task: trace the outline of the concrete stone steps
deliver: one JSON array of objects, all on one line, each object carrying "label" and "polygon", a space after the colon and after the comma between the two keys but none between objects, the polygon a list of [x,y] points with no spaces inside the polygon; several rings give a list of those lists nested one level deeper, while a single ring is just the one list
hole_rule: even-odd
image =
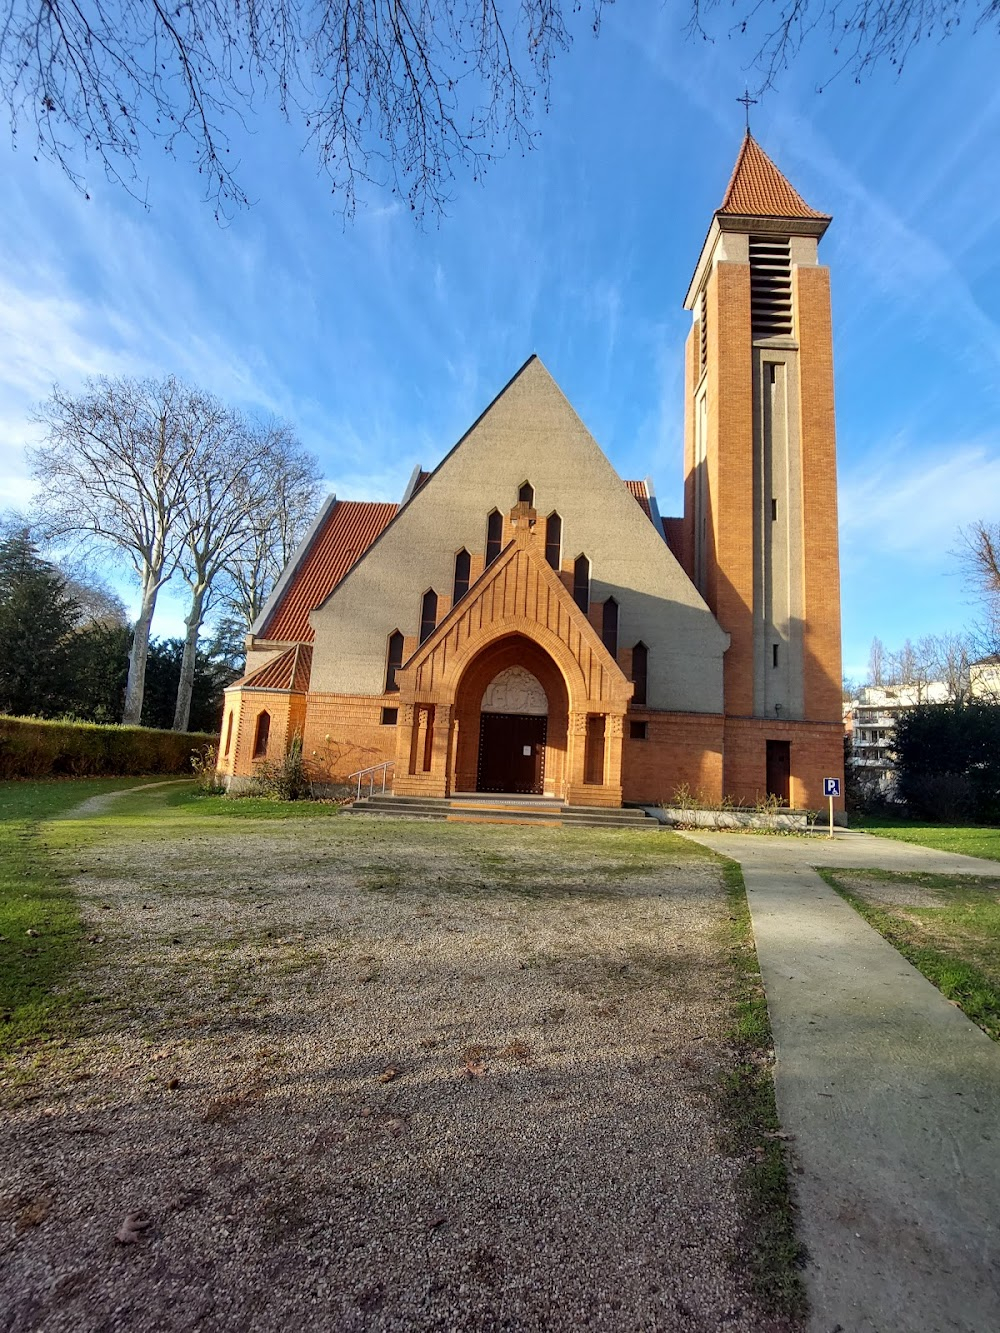
[{"label": "concrete stone steps", "polygon": [[656,832],[661,825],[639,809],[567,806],[553,799],[482,798],[465,798],[443,799],[395,796],[380,793],[356,801],[344,812],[392,818],[410,818],[465,823],[535,824],[552,827],[630,828]]}]

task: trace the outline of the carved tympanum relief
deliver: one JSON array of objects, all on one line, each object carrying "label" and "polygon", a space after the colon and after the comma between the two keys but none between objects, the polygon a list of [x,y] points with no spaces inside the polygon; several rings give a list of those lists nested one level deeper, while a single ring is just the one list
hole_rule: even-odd
[{"label": "carved tympanum relief", "polygon": [[512,666],[499,673],[485,690],[481,707],[483,712],[520,714],[534,716],[547,716],[549,711],[547,697],[541,684],[534,675],[522,667]]}]

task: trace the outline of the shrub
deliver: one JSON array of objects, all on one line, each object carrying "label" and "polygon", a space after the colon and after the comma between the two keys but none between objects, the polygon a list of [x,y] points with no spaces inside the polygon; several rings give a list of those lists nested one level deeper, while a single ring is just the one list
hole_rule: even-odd
[{"label": "shrub", "polygon": [[986,823],[1000,821],[1000,705],[978,701],[961,704],[924,705],[904,712],[897,723],[895,741],[898,793],[912,815],[920,818],[982,822]]},{"label": "shrub", "polygon": [[183,733],[142,728],[0,716],[0,779],[41,778],[52,776],[123,776],[159,773],[190,774],[192,749],[214,742],[216,737],[201,733]]},{"label": "shrub", "polygon": [[304,760],[301,737],[297,735],[292,739],[288,752],[282,759],[271,760],[263,759],[254,766],[254,785],[256,793],[287,801],[309,799],[313,796],[312,786]]},{"label": "shrub", "polygon": [[207,744],[192,752],[190,762],[199,789],[206,794],[222,794],[225,790],[225,786],[220,780],[217,772],[218,756],[218,746],[214,744]]}]

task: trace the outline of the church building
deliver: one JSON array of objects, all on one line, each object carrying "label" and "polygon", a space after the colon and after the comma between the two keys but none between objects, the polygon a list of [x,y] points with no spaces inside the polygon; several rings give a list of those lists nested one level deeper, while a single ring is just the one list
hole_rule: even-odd
[{"label": "church building", "polygon": [[433,471],[416,470],[399,505],[329,499],[280,579],[249,636],[246,674],[227,691],[218,762],[223,780],[238,789],[262,759],[281,759],[297,736],[313,778],[336,785],[360,770],[387,764],[388,787],[398,796],[448,797],[476,793],[536,795],[578,806],[669,803],[681,787],[708,800],[754,802],[769,794],[796,808],[821,807],[824,777],[842,775],[841,669],[835,436],[829,276],[817,248],[831,218],[810,208],[747,132],[723,202],[713,216],[684,301],[693,319],[686,347],[683,517],[662,517],[650,481],[621,480],[539,358],[531,356]]}]

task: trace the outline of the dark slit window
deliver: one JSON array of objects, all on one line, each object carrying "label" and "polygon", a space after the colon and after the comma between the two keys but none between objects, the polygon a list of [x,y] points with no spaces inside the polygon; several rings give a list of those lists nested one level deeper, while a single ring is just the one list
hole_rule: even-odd
[{"label": "dark slit window", "polygon": [[645,644],[640,641],[634,647],[632,651],[632,677],[634,684],[634,690],[632,700],[632,705],[647,705],[647,686],[648,650]]},{"label": "dark slit window", "polygon": [[562,527],[561,518],[557,512],[553,512],[546,521],[545,554],[546,562],[554,569],[558,571],[561,567],[561,555]]},{"label": "dark slit window", "polygon": [[468,592],[470,581],[471,558],[469,552],[463,549],[455,557],[454,585],[453,594],[453,604]]},{"label": "dark slit window", "polygon": [[404,636],[396,630],[390,637],[388,643],[386,679],[385,688],[386,692],[398,691],[399,687],[396,681],[396,674],[402,665],[404,645]]},{"label": "dark slit window", "polygon": [[224,752],[224,756],[228,756],[230,752],[232,738],[233,724],[233,713],[230,711],[228,720]]},{"label": "dark slit window", "polygon": [[424,594],[422,601],[420,633],[420,642],[422,643],[433,633],[437,623],[437,595],[432,589]]},{"label": "dark slit window", "polygon": [[518,493],[518,501],[534,506],[534,490],[532,485],[526,481],[521,486]]},{"label": "dark slit window", "polygon": [[257,716],[253,752],[253,758],[258,758],[266,755],[269,737],[270,717],[268,712],[264,711]]},{"label": "dark slit window", "polygon": [[616,657],[618,648],[618,605],[614,598],[609,598],[604,602],[602,621],[602,638],[604,645],[612,657]]},{"label": "dark slit window", "polygon": [[574,581],[573,594],[574,600],[578,606],[586,615],[589,611],[590,591],[590,561],[584,554],[576,559],[574,567]]},{"label": "dark slit window", "polygon": [[488,515],[487,530],[486,557],[486,565],[488,566],[496,560],[500,553],[501,547],[503,522],[502,515],[495,510]]}]

